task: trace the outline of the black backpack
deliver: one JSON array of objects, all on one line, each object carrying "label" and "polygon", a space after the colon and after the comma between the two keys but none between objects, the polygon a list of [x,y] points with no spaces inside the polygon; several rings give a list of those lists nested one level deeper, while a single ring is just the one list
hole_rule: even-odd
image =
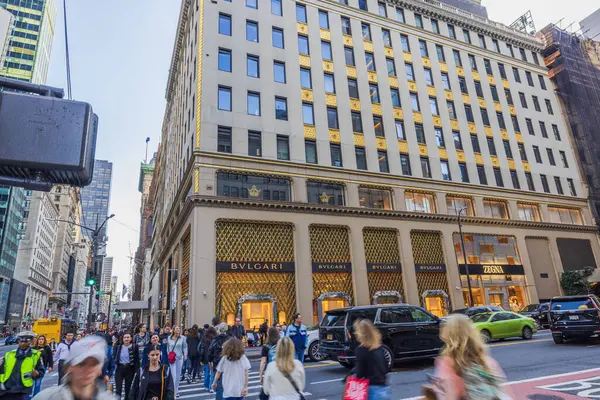
[{"label": "black backpack", "polygon": [[230,338],[226,336],[227,337],[221,337],[216,339],[211,347],[213,348],[213,363],[215,367],[218,365],[222,357],[223,346],[224,342]]}]

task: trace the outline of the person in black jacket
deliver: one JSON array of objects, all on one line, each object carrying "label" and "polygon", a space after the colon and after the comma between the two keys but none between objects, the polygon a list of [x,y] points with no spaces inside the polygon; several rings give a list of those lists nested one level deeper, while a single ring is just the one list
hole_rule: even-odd
[{"label": "person in black jacket", "polygon": [[200,370],[200,356],[199,352],[200,342],[200,338],[198,330],[198,327],[195,323],[190,330],[187,338],[189,366],[188,371],[189,378],[191,378],[191,382],[195,383],[197,375],[200,378],[201,373]]},{"label": "person in black jacket", "polygon": [[132,344],[132,338],[130,333],[124,333],[122,336],[121,343],[116,344],[113,351],[113,359],[116,366],[115,379],[116,388],[115,392],[118,397],[121,398],[123,382],[125,384],[125,398],[129,399],[130,390],[135,374],[140,363],[140,358],[137,346]]},{"label": "person in black jacket", "polygon": [[[32,347],[37,350],[41,353],[41,358],[42,364],[47,372],[45,373],[49,373],[52,371],[53,361],[53,356],[52,351],[49,345],[48,345],[46,337],[42,335],[33,340],[34,345]],[[34,381],[34,385],[33,396],[37,395],[40,391],[43,377],[41,377]]]},{"label": "person in black jacket", "polygon": [[204,378],[203,385],[204,389],[209,391],[213,389],[211,389],[212,381],[215,373],[211,374],[211,369],[208,356],[210,344],[217,334],[215,328],[209,327],[205,329],[200,345],[200,360],[203,365],[204,369]]},{"label": "person in black jacket", "polygon": [[171,374],[168,366],[160,363],[161,353],[161,346],[158,344],[150,345],[149,352],[149,357],[150,363],[146,366],[141,368],[135,376],[130,395],[126,400],[145,400],[149,399],[170,400],[174,400],[174,386]]},{"label": "person in black jacket", "polygon": [[[216,400],[223,400],[223,390],[222,379],[217,380],[215,379],[217,371],[216,369],[222,357],[222,353],[225,342],[232,338],[227,334],[228,326],[226,323],[220,323],[217,328],[218,336],[213,339],[208,350],[208,359],[211,369],[211,374],[213,375],[212,384],[216,384]],[[210,392],[213,393],[212,386]]]}]

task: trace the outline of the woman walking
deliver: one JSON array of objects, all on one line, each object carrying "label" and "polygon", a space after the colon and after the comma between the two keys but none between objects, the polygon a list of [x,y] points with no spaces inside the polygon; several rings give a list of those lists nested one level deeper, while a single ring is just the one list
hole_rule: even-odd
[{"label": "woman walking", "polygon": [[259,376],[260,382],[262,385],[264,371],[269,363],[275,359],[277,345],[280,338],[279,332],[277,328],[271,327],[267,333],[267,337],[266,344],[262,347],[260,368],[259,371]]},{"label": "woman walking", "polygon": [[209,360],[208,356],[209,350],[210,345],[212,341],[216,336],[216,331],[214,327],[208,327],[205,331],[201,341],[200,348],[200,359],[203,365],[204,373],[204,378],[203,385],[204,389],[208,391],[212,390],[211,387],[214,376],[214,373],[211,373],[211,369]]},{"label": "woman walking", "polygon": [[141,368],[135,378],[132,388],[131,397],[127,400],[170,400],[174,399],[174,386],[172,377],[168,366],[160,363],[161,351],[161,346],[158,344],[153,344],[149,346],[149,364]]},{"label": "woman walking", "polygon": [[371,400],[387,400],[391,399],[391,390],[386,381],[386,375],[388,372],[388,365],[381,347],[381,334],[369,320],[357,320],[354,324],[354,331],[356,339],[360,345],[355,349],[356,361],[356,365],[354,371],[357,378],[369,380],[368,398]]},{"label": "woman walking", "polygon": [[[53,360],[53,356],[51,348],[48,344],[45,336],[41,335],[36,339],[34,339],[34,343],[33,348],[40,351],[43,365],[46,373],[50,373],[52,370]],[[40,391],[42,383],[43,377],[42,376],[35,380],[34,381],[34,388],[31,396],[37,395]]]},{"label": "woman walking", "polygon": [[278,342],[276,352],[275,361],[268,364],[263,381],[263,390],[266,395],[269,396],[269,400],[295,400],[300,398],[300,393],[304,390],[305,384],[305,373],[303,365],[299,360],[295,359],[295,347],[293,341],[288,337],[284,337]]},{"label": "woman walking", "polygon": [[[150,342],[144,349],[141,358],[141,364],[142,368],[146,367],[149,365],[150,361],[149,355],[150,351],[153,347],[153,346],[158,345],[160,349],[161,348],[160,339],[159,335],[155,333],[153,334],[152,334],[150,338]],[[168,366],[168,361],[159,358],[159,362]]]},{"label": "woman walking", "polygon": [[215,381],[212,386],[215,390],[217,387],[217,381],[222,377],[223,393],[223,399],[236,400],[241,399],[247,395],[248,391],[248,372],[251,367],[250,362],[244,354],[244,345],[239,339],[231,338],[225,342],[223,347],[222,356],[216,368],[217,372],[215,376]]},{"label": "woman walking", "polygon": [[189,365],[188,373],[191,380],[191,383],[195,383],[197,375],[200,379],[200,353],[199,355],[200,339],[198,330],[198,326],[194,324],[191,329],[187,338]]},{"label": "woman walking", "polygon": [[123,389],[123,383],[125,383],[125,398],[128,399],[132,382],[140,364],[138,348],[132,342],[132,338],[130,333],[124,333],[121,338],[121,342],[115,345],[112,356],[116,369],[115,375],[116,395],[120,398]]},{"label": "woman walking", "polygon": [[[181,336],[181,328],[177,325],[173,327],[173,331],[171,335],[168,339],[167,348],[167,356],[171,365],[170,369],[173,377],[176,398],[180,396],[179,391],[179,385],[181,377],[183,364],[187,359],[188,353],[187,341],[186,338]],[[174,361],[172,364],[171,362],[174,356]]]},{"label": "woman walking", "polygon": [[434,376],[436,381],[434,391],[439,399],[463,399],[512,398],[509,390],[503,384],[506,380],[504,373],[496,361],[487,355],[485,344],[469,318],[461,314],[452,314],[447,318],[442,326],[440,336],[445,344],[440,357],[436,359]]}]

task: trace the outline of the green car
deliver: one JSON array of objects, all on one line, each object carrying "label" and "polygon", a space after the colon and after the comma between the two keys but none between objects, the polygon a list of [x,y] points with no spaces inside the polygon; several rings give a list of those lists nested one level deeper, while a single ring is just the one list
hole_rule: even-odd
[{"label": "green car", "polygon": [[475,315],[470,318],[486,343],[496,339],[502,339],[514,337],[521,337],[527,340],[531,339],[533,335],[537,330],[536,323],[533,319],[516,313],[503,311],[501,312],[489,312]]}]

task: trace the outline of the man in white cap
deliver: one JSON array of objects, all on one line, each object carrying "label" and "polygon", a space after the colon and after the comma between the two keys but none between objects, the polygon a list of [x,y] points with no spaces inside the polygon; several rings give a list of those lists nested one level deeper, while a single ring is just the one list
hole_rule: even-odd
[{"label": "man in white cap", "polygon": [[36,335],[35,333],[28,331],[17,334],[18,348],[6,353],[3,358],[0,367],[0,399],[5,400],[15,400],[28,399],[33,389],[34,380],[44,375],[44,367],[41,358],[41,353],[31,347],[31,342]]},{"label": "man in white cap", "polygon": [[105,360],[106,346],[106,341],[103,337],[97,336],[88,336],[83,339],[74,343],[70,350],[70,357],[65,365],[65,370],[66,374],[62,383],[57,387],[51,387],[39,393],[34,399],[39,400],[113,400],[116,398],[112,394],[106,391],[103,385],[98,385],[98,378],[102,373],[102,367]]}]

